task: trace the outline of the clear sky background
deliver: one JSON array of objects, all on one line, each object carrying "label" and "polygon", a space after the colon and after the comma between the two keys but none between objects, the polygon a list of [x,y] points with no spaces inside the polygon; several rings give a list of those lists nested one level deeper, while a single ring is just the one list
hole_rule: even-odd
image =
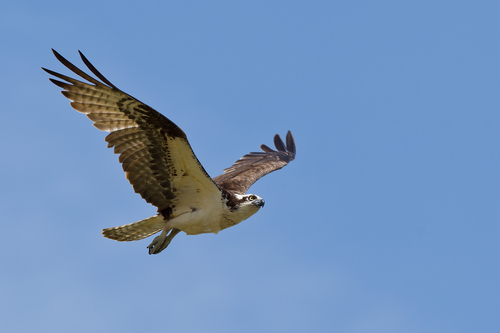
[{"label": "clear sky background", "polygon": [[[500,2],[493,1],[49,1],[4,1],[0,6],[1,184],[0,331],[5,332],[494,332],[500,331],[500,209]],[[40,66],[70,74],[51,54],[52,47],[79,66],[78,49],[116,86],[163,113],[186,132],[193,148],[210,175],[215,176],[248,151],[257,151],[261,143],[272,145],[272,136],[292,130],[297,144],[297,158],[285,168],[262,179],[249,190],[265,198],[267,206],[250,219],[217,235],[177,236],[165,252],[149,257],[146,247],[152,239],[123,244],[103,238],[100,229],[137,221],[155,214],[155,209],[133,192],[112,150],[106,148],[105,133],[93,128],[87,117],[74,111]]]}]

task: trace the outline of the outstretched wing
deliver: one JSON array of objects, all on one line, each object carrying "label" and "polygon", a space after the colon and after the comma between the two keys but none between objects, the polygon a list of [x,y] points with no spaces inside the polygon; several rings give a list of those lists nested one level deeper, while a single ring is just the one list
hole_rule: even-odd
[{"label": "outstretched wing", "polygon": [[286,147],[279,134],[275,134],[274,141],[277,151],[274,150],[263,144],[261,145],[261,149],[265,152],[252,152],[244,156],[234,163],[231,167],[224,170],[224,173],[214,178],[213,181],[223,189],[234,191],[244,194],[252,184],[262,177],[274,171],[282,168],[295,158],[296,152],[296,148],[294,138],[289,130],[286,137]]},{"label": "outstretched wing", "polygon": [[128,179],[137,193],[148,202],[157,207],[160,212],[170,214],[180,198],[190,198],[194,201],[201,200],[201,192],[221,195],[220,191],[200,163],[192,150],[185,134],[177,125],[150,107],[120,90],[109,81],[80,53],[83,62],[101,81],[95,79],[78,68],[53,50],[55,56],[66,67],[91,84],[80,81],[44,68],[46,72],[66,82],[50,78],[54,84],[64,89],[61,93],[71,100],[71,107],[84,114],[94,122],[94,126],[100,130],[110,132],[105,139],[109,148],[114,147],[115,154],[120,154],[119,158]]}]

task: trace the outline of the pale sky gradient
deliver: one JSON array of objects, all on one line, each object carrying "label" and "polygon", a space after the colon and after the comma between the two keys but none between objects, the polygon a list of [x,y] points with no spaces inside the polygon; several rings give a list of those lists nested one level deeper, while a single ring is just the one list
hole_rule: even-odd
[{"label": "pale sky gradient", "polygon": [[[0,186],[0,252],[0,331],[5,332],[274,332],[406,333],[421,332],[500,332],[500,285],[500,1],[95,1],[48,1],[5,1],[0,4],[0,92],[2,100]],[[52,47],[80,67],[79,50],[115,85],[166,115],[186,132],[197,156],[213,177],[246,153],[271,144],[273,136],[291,130],[297,142],[297,158],[285,168],[260,180],[249,190],[266,199],[266,207],[250,219],[217,235],[177,236],[165,252],[149,257],[146,247],[152,239],[129,243],[118,243],[101,237],[100,229],[130,223],[155,214],[155,209],[133,192],[113,152],[105,146],[104,137],[85,116],[74,111],[40,67],[70,74],[52,55]]]}]

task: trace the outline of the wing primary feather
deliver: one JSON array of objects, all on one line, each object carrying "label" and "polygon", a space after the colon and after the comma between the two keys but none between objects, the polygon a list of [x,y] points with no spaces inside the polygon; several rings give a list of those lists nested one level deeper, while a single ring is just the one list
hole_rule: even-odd
[{"label": "wing primary feather", "polygon": [[280,151],[286,152],[285,144],[284,143],[278,133],[274,136],[274,140],[275,146],[279,152]]},{"label": "wing primary feather", "polygon": [[[42,69],[51,75],[52,75],[59,78],[71,83],[71,84],[76,85],[80,84],[81,85],[85,85],[85,87],[94,88],[96,88],[95,87],[86,83],[69,77],[64,75],[42,67]],[[102,85],[101,83],[100,86],[104,87],[103,83]],[[51,79],[49,78],[49,80],[53,80]]]},{"label": "wing primary feather", "polygon": [[90,62],[83,54],[81,51],[78,51],[80,55],[81,58],[87,67],[100,79],[105,83],[111,87],[118,89],[118,88],[114,85],[101,74]]},{"label": "wing primary feather", "polygon": [[94,84],[97,86],[102,86],[103,84],[94,78],[84,72],[70,62],[56,51],[53,48],[52,50],[57,59],[65,66],[76,74]]},{"label": "wing primary feather", "polygon": [[[66,89],[68,89],[69,85],[70,87],[71,85],[65,82],[60,81],[55,79],[49,78],[50,81],[61,88]],[[44,69],[43,67],[42,69]]]},{"label": "wing primary feather", "polygon": [[262,151],[263,150],[265,152],[274,152],[274,149],[272,149],[266,145],[264,144],[263,143],[260,147]]},{"label": "wing primary feather", "polygon": [[286,138],[286,145],[287,151],[293,154],[294,157],[296,154],[296,147],[294,139],[292,134],[291,131],[288,131]]}]

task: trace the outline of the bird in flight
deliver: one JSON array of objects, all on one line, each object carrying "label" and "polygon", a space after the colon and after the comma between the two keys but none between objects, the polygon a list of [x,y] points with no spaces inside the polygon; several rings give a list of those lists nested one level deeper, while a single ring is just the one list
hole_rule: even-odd
[{"label": "bird in flight", "polygon": [[211,178],[195,155],[184,132],[170,120],[152,108],[119,89],[108,80],[79,52],[83,62],[100,81],[82,71],[54,50],[52,50],[56,58],[70,70],[88,83],[61,74],[42,67],[44,71],[59,79],[50,78],[51,82],[63,89],[62,94],[71,101],[70,105],[76,110],[85,114],[99,130],[109,132],[105,139],[109,148],[114,148],[114,153],[119,155],[119,160],[135,192],[140,194],[144,200],[158,208],[158,214],[134,223],[103,229],[102,233],[105,237],[119,241],[133,241],[145,238],[161,231],[148,247],[150,254],[158,254],[168,246],[175,235],[182,231],[189,235],[218,232],[241,222],[256,213],[264,204],[264,200],[256,194],[245,194],[250,186],[262,177],[285,166],[296,157],[296,146],[292,135],[289,130],[286,137],[286,145],[277,133],[274,138],[276,151],[263,144],[261,146],[262,152],[252,152],[243,156],[216,178]]}]

